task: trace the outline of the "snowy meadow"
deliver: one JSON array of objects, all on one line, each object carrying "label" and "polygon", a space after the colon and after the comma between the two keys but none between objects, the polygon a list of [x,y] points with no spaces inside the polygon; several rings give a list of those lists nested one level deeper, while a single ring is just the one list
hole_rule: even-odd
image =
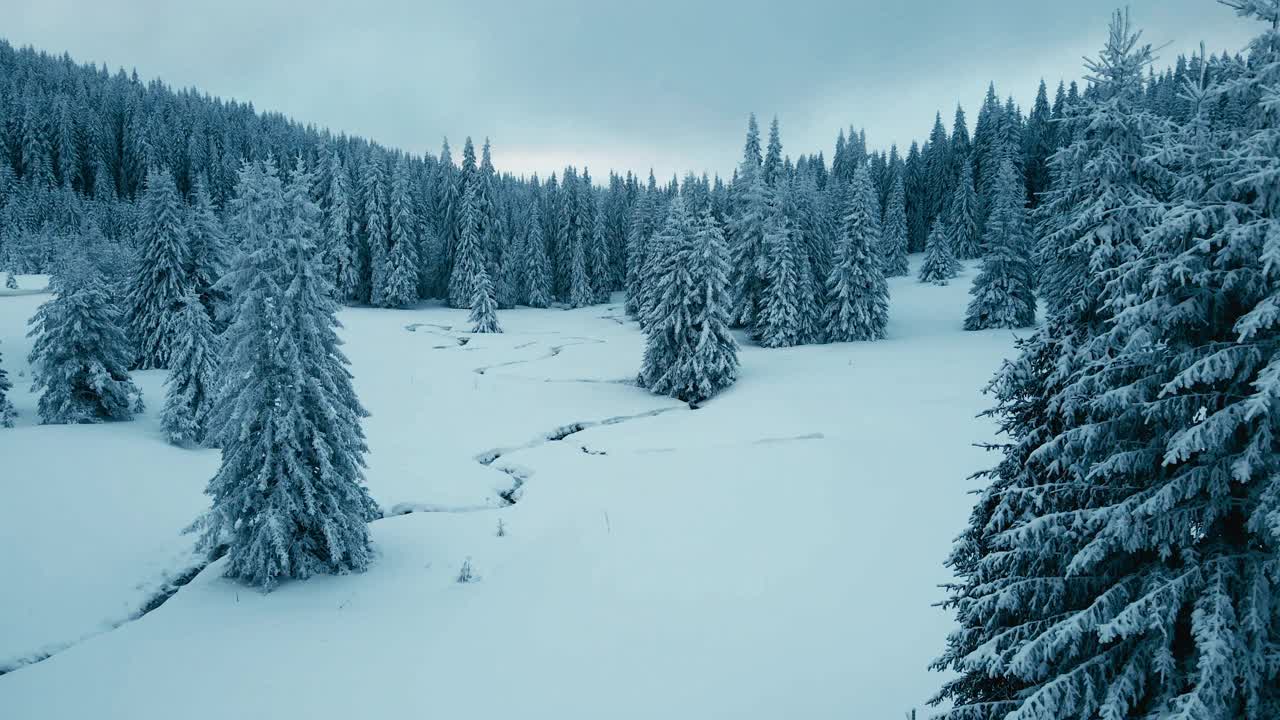
[{"label": "snowy meadow", "polygon": [[[0,678],[0,702],[9,717],[166,717],[178,706],[183,717],[388,715],[443,711],[476,717],[570,715],[837,716],[850,706],[887,718],[923,704],[937,682],[926,668],[951,621],[938,607],[947,546],[967,513],[965,475],[990,461],[973,443],[994,438],[978,389],[1013,345],[1010,331],[962,332],[970,270],[946,288],[897,279],[886,340],[770,351],[744,347],[740,383],[701,409],[649,394],[633,384],[644,337],[616,301],[579,310],[519,309],[502,313],[503,335],[471,335],[464,311],[433,307],[396,311],[349,309],[340,313],[357,392],[368,408],[369,491],[387,516],[370,524],[376,558],[367,573],[284,585],[266,596],[222,578],[216,562],[151,613],[136,615],[199,562],[181,529],[207,504],[203,488],[217,466],[217,451],[173,449],[152,410],[130,423],[70,426],[38,425],[33,394],[16,384],[17,427],[0,435],[0,448],[13,467],[42,467],[38,476],[8,487],[3,512],[4,617],[17,618],[0,649],[6,668],[53,656]],[[19,358],[27,319],[45,296],[0,296],[0,343]],[[156,407],[161,375],[152,370],[139,383],[149,406]],[[304,673],[281,670],[303,656],[317,662]],[[937,438],[934,453],[912,452],[921,437]],[[232,684],[248,695],[208,692]],[[37,563],[28,550],[35,544],[48,549]],[[457,582],[465,564],[475,581]]]},{"label": "snowy meadow", "polygon": [[1256,35],[1240,50],[1179,54],[1165,67],[1128,11],[1116,11],[1077,80],[1041,81],[1027,110],[990,83],[971,127],[963,106],[904,151],[853,126],[837,131],[833,150],[786,152],[778,114],[764,128],[752,113],[731,175],[642,173],[571,166],[545,176],[499,171],[490,138],[418,154],[218,98],[0,41],[0,719],[458,716],[484,718],[892,718],[934,712],[936,720],[1274,720],[1280,716],[1280,163],[1280,0],[1222,0],[1219,9]]}]

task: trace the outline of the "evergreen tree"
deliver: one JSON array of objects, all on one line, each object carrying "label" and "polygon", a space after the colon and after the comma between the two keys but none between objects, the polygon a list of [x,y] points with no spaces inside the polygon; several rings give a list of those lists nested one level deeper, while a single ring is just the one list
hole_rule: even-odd
[{"label": "evergreen tree", "polygon": [[775,193],[764,229],[766,256],[765,279],[766,285],[761,300],[761,307],[754,329],[754,336],[761,345],[768,348],[789,347],[803,343],[805,327],[801,311],[799,254],[787,216],[782,207],[784,200]]},{"label": "evergreen tree", "polygon": [[522,232],[504,244],[500,260],[501,277],[498,284],[497,299],[499,308],[508,309],[527,302],[527,286],[526,267],[522,263],[522,259],[528,255],[524,246],[528,239],[526,233]]},{"label": "evergreen tree", "polygon": [[188,272],[191,282],[191,290],[195,292],[210,319],[218,317],[219,306],[225,303],[225,294],[217,288],[217,282],[225,268],[228,251],[226,234],[213,206],[204,177],[198,177],[194,183],[193,192],[194,202],[191,209],[188,231],[189,266]]},{"label": "evergreen tree", "polygon": [[129,326],[137,348],[135,363],[139,369],[163,368],[168,366],[171,345],[175,334],[174,319],[183,299],[192,286],[190,253],[183,205],[179,197],[171,175],[166,171],[153,170],[148,172],[145,192],[140,203],[137,233],[135,243],[138,249],[137,261],[126,299]]},{"label": "evergreen tree", "polygon": [[935,116],[935,122],[922,158],[925,187],[925,222],[931,224],[946,211],[946,206],[952,195],[953,187],[952,159],[950,155],[950,141],[948,137],[939,112]]},{"label": "evergreen tree", "polygon": [[1022,177],[1010,158],[1004,158],[986,230],[982,268],[970,291],[972,297],[965,318],[965,330],[979,330],[991,328],[1021,328],[1031,326],[1035,321],[1036,307],[1029,244],[1026,228],[1025,192]]},{"label": "evergreen tree", "polygon": [[390,245],[390,233],[388,212],[386,167],[380,152],[371,149],[364,165],[362,179],[362,193],[364,205],[364,234],[365,258],[360,264],[368,269],[367,275],[360,272],[362,289],[359,294],[362,300],[376,306],[386,306],[385,294],[387,286],[388,260]]},{"label": "evergreen tree", "polygon": [[966,163],[961,170],[961,174],[952,197],[945,225],[954,254],[961,259],[973,259],[983,255],[978,235],[977,210],[977,197],[973,183],[972,167]]},{"label": "evergreen tree", "polygon": [[908,252],[915,252],[924,249],[930,226],[928,220],[929,192],[923,158],[918,144],[913,141],[905,162],[903,174],[904,186],[904,203],[908,234]]},{"label": "evergreen tree", "polygon": [[930,232],[918,277],[920,282],[932,283],[938,285],[945,285],[959,273],[960,265],[954,254],[947,231],[942,222],[936,222]]},{"label": "evergreen tree", "polygon": [[473,282],[471,308],[469,320],[472,324],[472,333],[502,333],[497,318],[497,304],[495,290],[486,270],[482,267]]},{"label": "evergreen tree", "polygon": [[185,298],[176,318],[176,332],[172,349],[170,373],[166,379],[166,400],[161,416],[161,423],[171,443],[182,446],[203,444],[207,441],[208,419],[216,392],[218,349],[210,318],[198,297],[192,292]]},{"label": "evergreen tree", "polygon": [[[1145,117],[1141,84],[1150,51],[1118,12],[1103,53],[1089,65],[1097,84],[1067,117],[1071,144],[1050,162],[1056,185],[1038,211],[1054,206],[1063,216],[1051,231],[1059,251],[1044,255],[1053,279],[1084,272],[1077,282],[1053,287],[1048,320],[993,382],[1003,429],[1011,438],[950,561],[960,580],[950,591],[960,624],[936,666],[960,672],[937,697],[952,703],[951,718],[1269,718],[1280,712],[1279,611],[1274,601],[1278,510],[1276,417],[1276,263],[1265,239],[1278,237],[1273,176],[1279,146],[1275,102],[1257,102],[1264,93],[1276,94],[1279,5],[1273,0],[1241,0],[1236,9],[1270,25],[1254,46],[1252,79],[1224,90],[1253,96],[1252,132],[1216,134],[1202,114],[1179,131]],[[1149,172],[1166,181],[1171,202],[1162,205],[1147,186]],[[1185,89],[1193,108],[1202,90]]]},{"label": "evergreen tree", "polygon": [[353,301],[357,299],[360,282],[358,272],[357,250],[352,229],[352,213],[348,174],[338,152],[335,148],[329,155],[329,169],[326,175],[329,185],[327,189],[328,205],[324,210],[324,266],[326,275],[334,285],[338,300]]},{"label": "evergreen tree", "polygon": [[609,301],[611,289],[611,267],[608,240],[606,233],[606,213],[602,202],[598,204],[594,217],[587,259],[587,266],[594,302],[605,303]]},{"label": "evergreen tree", "polygon": [[949,151],[950,159],[950,178],[953,183],[958,181],[965,166],[972,170],[972,143],[968,129],[966,115],[961,105],[957,105],[954,117]]},{"label": "evergreen tree", "polygon": [[120,315],[111,292],[94,263],[81,254],[76,254],[65,265],[54,286],[55,296],[40,307],[31,320],[29,336],[35,338],[29,360],[33,375],[33,389],[41,393],[38,403],[38,413],[43,423],[52,424],[94,423],[130,419],[141,405],[141,394],[127,375],[131,351],[127,337],[120,326]]},{"label": "evergreen tree", "polygon": [[588,263],[585,233],[575,231],[570,243],[568,263],[568,289],[567,304],[573,308],[579,308],[587,306],[593,303],[595,299],[592,290],[592,282],[588,274]]},{"label": "evergreen tree", "polygon": [[738,180],[743,186],[736,200],[736,214],[729,226],[734,243],[731,252],[731,291],[732,303],[731,322],[738,327],[754,327],[759,315],[765,283],[764,279],[766,255],[765,231],[768,209],[768,193],[761,173],[744,162],[744,172],[740,172]]},{"label": "evergreen tree", "polygon": [[551,302],[552,282],[550,264],[543,232],[543,226],[539,203],[535,197],[530,208],[530,215],[526,239],[523,245],[524,253],[522,263],[526,270],[526,302],[532,308],[546,308]]},{"label": "evergreen tree", "polygon": [[626,300],[624,309],[629,316],[638,317],[644,285],[644,277],[643,272],[648,254],[648,246],[652,237],[655,212],[655,207],[658,201],[655,192],[647,189],[633,207],[629,222],[627,238]]},{"label": "evergreen tree", "polygon": [[[782,170],[783,165],[782,148],[778,119],[775,115],[771,123],[766,154],[760,169],[762,178],[766,186],[773,187],[779,182],[783,175]],[[746,153],[750,154],[750,137],[748,137],[748,147],[744,149]],[[745,163],[750,157],[744,157]]]},{"label": "evergreen tree", "polygon": [[727,253],[722,231],[708,208],[695,221],[690,218],[681,196],[672,201],[664,234],[677,239],[669,260],[663,263],[663,273],[656,281],[657,291],[651,319],[646,328],[646,348],[639,381],[652,391],[695,403],[707,400],[734,382],[737,376],[737,347],[729,328],[729,290]]},{"label": "evergreen tree", "polygon": [[1033,109],[1028,119],[1024,139],[1024,162],[1027,194],[1032,208],[1039,203],[1040,194],[1048,190],[1051,178],[1048,163],[1049,156],[1056,150],[1056,142],[1046,84],[1041,80]]},{"label": "evergreen tree", "polygon": [[410,184],[411,180],[408,159],[402,156],[396,164],[393,176],[390,199],[390,237],[391,247],[388,255],[384,290],[379,294],[383,307],[406,307],[418,300],[419,265],[418,242],[416,237],[417,221],[413,209]]},{"label": "evergreen tree", "polygon": [[16,413],[12,404],[8,399],[7,395],[12,386],[3,367],[2,360],[2,354],[0,354],[0,427],[12,427]]},{"label": "evergreen tree", "polygon": [[484,252],[478,231],[479,223],[477,215],[477,183],[469,183],[464,192],[459,215],[461,230],[455,254],[454,266],[450,277],[448,297],[450,306],[458,308],[470,307],[475,294],[474,287],[482,270],[487,274]]},{"label": "evergreen tree", "polygon": [[852,189],[849,193],[836,252],[836,261],[826,281],[825,336],[831,342],[842,342],[879,339],[883,337],[888,318],[888,287],[876,251],[881,241],[878,203],[867,168],[864,164],[856,170]]},{"label": "evergreen tree", "polygon": [[905,206],[905,194],[902,174],[897,172],[884,212],[881,242],[878,249],[884,276],[889,277],[905,276],[909,273],[907,220]]},{"label": "evergreen tree", "polygon": [[210,424],[210,435],[223,446],[222,464],[206,490],[213,505],[192,527],[201,533],[200,546],[209,553],[226,544],[226,575],[268,589],[285,578],[304,579],[318,572],[339,573],[365,570],[373,556],[366,523],[382,514],[362,485],[366,447],[360,421],[366,414],[355,395],[337,334],[336,302],[315,261],[315,238],[319,232],[319,209],[309,200],[305,183],[293,182],[284,190],[271,161],[242,168],[233,207],[246,249],[227,278],[235,303],[234,320],[225,335],[225,351],[219,395]]}]

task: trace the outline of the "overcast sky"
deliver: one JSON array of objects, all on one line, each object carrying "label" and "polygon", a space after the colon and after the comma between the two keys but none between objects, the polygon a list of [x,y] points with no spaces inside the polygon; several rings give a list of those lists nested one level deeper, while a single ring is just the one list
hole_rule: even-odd
[{"label": "overcast sky", "polygon": [[[495,164],[504,171],[544,173],[567,164],[588,165],[598,179],[609,169],[655,169],[661,178],[685,169],[729,173],[738,160],[747,113],[780,117],[785,152],[831,151],[839,126],[864,126],[874,148],[925,136],[939,108],[949,126],[956,101],[963,103],[972,122],[988,81],[995,80],[998,91],[1029,107],[1040,77],[1051,83],[1081,76],[1081,56],[1096,54],[1117,0],[971,0],[839,0],[828,2],[761,0],[529,0],[522,2],[444,0],[351,2],[260,0],[220,0],[195,3],[152,0],[0,0],[1,34],[12,43],[138,70],[140,75],[281,111],[297,119],[414,151],[437,151],[444,135],[459,149],[464,135],[493,138]],[[1131,0],[1129,7],[1146,40],[1160,47],[1161,66],[1205,40],[1211,50],[1240,50],[1255,29],[1212,0]]]}]

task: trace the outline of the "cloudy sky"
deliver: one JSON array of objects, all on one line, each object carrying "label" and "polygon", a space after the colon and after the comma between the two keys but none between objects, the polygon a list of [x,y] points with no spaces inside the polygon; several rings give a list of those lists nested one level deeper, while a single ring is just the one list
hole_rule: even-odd
[{"label": "cloudy sky", "polygon": [[[75,59],[137,69],[141,76],[242,100],[304,120],[416,152],[437,151],[444,135],[459,147],[464,136],[491,137],[499,169],[543,173],[570,163],[589,166],[598,178],[609,168],[655,169],[661,177],[688,169],[729,173],[738,159],[747,112],[779,117],[786,152],[830,150],[840,126],[864,126],[873,148],[926,135],[938,108],[948,123],[957,101],[974,115],[989,80],[1027,107],[1040,80],[1080,77],[1082,56],[1097,53],[1115,0],[970,0],[836,0],[828,2],[761,0],[543,0],[484,2],[473,0],[376,0],[368,2],[229,0],[190,3],[154,0],[0,0],[1,34],[12,43],[72,54]],[[1133,18],[1166,63],[1205,40],[1211,50],[1239,50],[1255,30],[1212,0],[1129,0]]]}]

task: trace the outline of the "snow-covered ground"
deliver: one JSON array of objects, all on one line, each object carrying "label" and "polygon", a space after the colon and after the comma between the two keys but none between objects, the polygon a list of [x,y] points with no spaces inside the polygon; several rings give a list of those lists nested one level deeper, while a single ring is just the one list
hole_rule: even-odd
[{"label": "snow-covered ground", "polygon": [[[287,584],[266,595],[223,579],[214,563],[158,609],[136,620],[139,610],[195,562],[181,528],[206,506],[202,486],[217,466],[217,451],[183,451],[166,445],[158,428],[163,375],[139,373],[150,409],[136,422],[100,426],[40,427],[27,385],[25,322],[45,295],[0,295],[0,351],[14,385],[20,426],[0,434],[0,669],[52,654],[0,677],[0,718],[374,718],[398,716],[493,718],[896,718],[924,701],[943,680],[925,667],[940,650],[951,620],[933,605],[949,576],[942,563],[970,509],[968,474],[993,460],[971,444],[992,439],[992,423],[974,417],[989,401],[978,392],[1013,342],[1009,331],[966,333],[960,329],[972,269],[947,288],[894,279],[888,340],[767,351],[744,346],[738,385],[697,411],[629,385],[639,362],[643,339],[616,303],[573,311],[524,309],[499,313],[505,335],[465,334],[465,312],[432,307],[409,311],[345,310],[342,315],[358,393],[369,410],[369,488],[390,516],[371,526],[380,557],[369,573]],[[478,581],[456,582],[467,560]],[[512,506],[500,497],[522,481]]]}]

